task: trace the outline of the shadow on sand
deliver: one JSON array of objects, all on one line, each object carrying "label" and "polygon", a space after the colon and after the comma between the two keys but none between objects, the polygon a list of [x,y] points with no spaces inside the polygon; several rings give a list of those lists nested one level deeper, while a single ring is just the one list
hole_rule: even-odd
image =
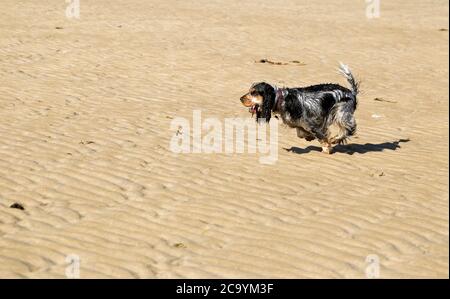
[{"label": "shadow on sand", "polygon": [[[369,143],[363,144],[356,144],[338,145],[333,148],[333,153],[345,153],[351,155],[355,153],[364,154],[370,152],[381,152],[385,150],[396,150],[399,148],[401,148],[400,143],[405,143],[410,141],[410,139],[399,139],[398,141],[379,143],[381,144],[373,144]],[[284,148],[286,151],[291,152],[298,154],[305,154],[313,151],[317,151],[321,152],[323,148],[316,146],[309,146],[305,148],[292,147],[288,149]]]}]

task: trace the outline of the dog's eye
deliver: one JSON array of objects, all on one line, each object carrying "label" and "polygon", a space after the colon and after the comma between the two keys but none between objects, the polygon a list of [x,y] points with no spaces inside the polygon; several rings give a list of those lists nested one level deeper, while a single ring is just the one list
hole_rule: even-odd
[{"label": "dog's eye", "polygon": [[257,92],[256,91],[252,91],[251,90],[250,95],[255,96],[257,95]]}]

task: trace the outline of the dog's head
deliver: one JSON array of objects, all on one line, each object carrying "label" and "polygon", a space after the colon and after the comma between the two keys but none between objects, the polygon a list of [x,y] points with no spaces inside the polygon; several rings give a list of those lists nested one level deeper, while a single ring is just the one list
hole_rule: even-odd
[{"label": "dog's head", "polygon": [[248,93],[247,93],[240,98],[240,100],[245,107],[249,107],[249,111],[253,114],[256,113],[257,121],[269,122],[271,117],[272,109],[274,105],[276,95],[275,88],[269,84],[264,82],[260,82],[252,85]]}]

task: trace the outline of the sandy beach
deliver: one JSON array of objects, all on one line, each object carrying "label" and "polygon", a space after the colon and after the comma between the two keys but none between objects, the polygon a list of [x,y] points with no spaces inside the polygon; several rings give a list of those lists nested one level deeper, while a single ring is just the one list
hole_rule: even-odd
[{"label": "sandy beach", "polygon": [[[381,1],[380,17],[368,18],[366,1],[220,0],[178,1],[128,1],[80,0],[80,18],[67,18],[67,2],[60,0],[23,1],[1,0],[0,35],[0,278],[66,278],[76,256],[80,278],[367,278],[375,260],[380,278],[449,278],[449,91],[448,0]],[[348,84],[336,71],[339,61],[348,64],[361,83],[357,118],[358,134],[331,155],[321,154],[318,142],[299,139],[293,129],[279,125],[278,161],[269,165],[259,163],[259,153],[174,153],[169,145],[175,133],[170,125],[176,117],[192,120],[194,111],[200,109],[202,119],[250,118],[249,112],[238,100],[253,82],[265,81],[284,86],[301,86],[329,82]],[[262,59],[289,64],[257,63]]]}]

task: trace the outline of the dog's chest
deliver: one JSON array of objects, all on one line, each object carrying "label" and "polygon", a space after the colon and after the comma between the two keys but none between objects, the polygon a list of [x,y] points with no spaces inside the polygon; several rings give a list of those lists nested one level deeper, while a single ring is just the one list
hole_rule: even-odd
[{"label": "dog's chest", "polygon": [[283,122],[283,123],[291,128],[300,128],[307,132],[310,132],[311,130],[310,126],[302,119],[294,119],[290,116],[288,112],[287,112],[280,115]]},{"label": "dog's chest", "polygon": [[301,121],[298,119],[293,119],[289,113],[290,112],[283,112],[285,113],[281,113],[280,115],[283,122],[283,123],[292,128],[298,127],[301,126]]}]

